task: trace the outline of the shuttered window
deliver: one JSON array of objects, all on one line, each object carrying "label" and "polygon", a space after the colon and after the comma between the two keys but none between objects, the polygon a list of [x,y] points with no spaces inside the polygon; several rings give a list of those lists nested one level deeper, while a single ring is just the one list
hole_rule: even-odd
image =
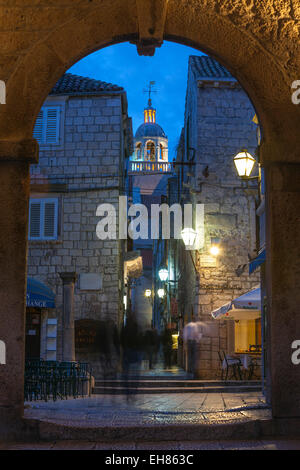
[{"label": "shuttered window", "polygon": [[46,107],[42,107],[37,117],[34,129],[33,136],[40,144],[59,144],[59,125],[60,111],[60,107],[48,106]]},{"label": "shuttered window", "polygon": [[58,212],[58,199],[48,198],[42,199],[31,199],[30,202],[29,225],[29,239],[34,240],[48,240],[57,238]]}]

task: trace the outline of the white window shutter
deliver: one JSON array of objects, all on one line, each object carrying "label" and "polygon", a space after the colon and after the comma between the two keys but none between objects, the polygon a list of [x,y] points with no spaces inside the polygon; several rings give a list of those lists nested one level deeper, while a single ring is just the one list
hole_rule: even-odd
[{"label": "white window shutter", "polygon": [[43,117],[44,115],[43,108],[39,113],[37,117],[33,133],[33,137],[40,143],[42,143],[43,139]]},{"label": "white window shutter", "polygon": [[58,130],[59,112],[58,114],[59,109],[54,107],[52,108],[50,107],[45,110],[47,111],[46,128],[45,143],[57,143],[58,141]]},{"label": "white window shutter", "polygon": [[40,231],[41,213],[41,203],[39,202],[31,202],[30,205],[30,238],[39,238],[41,235]]},{"label": "white window shutter", "polygon": [[56,207],[56,203],[54,202],[45,202],[44,209],[44,232],[43,234],[44,238],[52,238],[56,237],[56,221],[57,219],[56,214],[57,212]]}]

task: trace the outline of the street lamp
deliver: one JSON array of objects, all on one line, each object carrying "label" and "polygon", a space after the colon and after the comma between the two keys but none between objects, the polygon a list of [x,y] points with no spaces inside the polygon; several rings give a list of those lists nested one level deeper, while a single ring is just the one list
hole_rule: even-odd
[{"label": "street lamp", "polygon": [[185,246],[188,251],[189,251],[191,259],[192,262],[196,273],[196,275],[198,275],[197,266],[196,268],[195,262],[192,255],[190,250],[191,250],[194,244],[196,239],[197,233],[193,228],[184,228],[181,232],[181,236],[183,240]]},{"label": "street lamp", "polygon": [[[250,179],[251,177],[250,176],[256,161],[254,157],[246,150],[243,150],[237,154],[234,158],[234,163],[238,174],[241,178],[246,179]],[[252,177],[255,178],[257,177]]]},{"label": "street lamp", "polygon": [[167,281],[168,277],[168,270],[165,268],[161,268],[158,273],[160,280],[163,282]]},{"label": "street lamp", "polygon": [[220,250],[218,246],[212,245],[214,246],[211,246],[210,250],[210,254],[214,256],[218,256],[220,252]]},{"label": "street lamp", "polygon": [[181,236],[185,245],[185,246],[187,249],[192,247],[194,245],[196,238],[197,233],[196,232],[193,228],[184,228],[181,232]]},{"label": "street lamp", "polygon": [[212,238],[211,241],[211,245],[210,250],[209,250],[211,255],[216,257],[217,256],[220,254],[220,249],[219,245],[220,243],[220,239],[218,238]]},{"label": "street lamp", "polygon": [[162,298],[160,299],[164,298],[165,294],[165,290],[161,288],[159,289],[158,289],[157,293],[159,298]]},{"label": "street lamp", "polygon": [[146,289],[145,292],[145,296],[146,298],[150,298],[152,294],[152,293],[151,289]]}]

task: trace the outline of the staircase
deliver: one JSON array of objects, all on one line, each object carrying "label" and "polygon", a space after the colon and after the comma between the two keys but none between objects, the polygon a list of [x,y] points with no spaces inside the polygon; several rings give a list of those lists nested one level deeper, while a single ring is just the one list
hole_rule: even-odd
[{"label": "staircase", "polygon": [[227,393],[260,392],[262,388],[260,381],[244,381],[236,380],[232,381],[210,380],[200,380],[185,378],[154,376],[150,377],[141,375],[140,377],[132,376],[127,380],[123,377],[111,380],[96,379],[93,394],[124,394],[128,393],[141,394],[153,394],[176,393]]}]

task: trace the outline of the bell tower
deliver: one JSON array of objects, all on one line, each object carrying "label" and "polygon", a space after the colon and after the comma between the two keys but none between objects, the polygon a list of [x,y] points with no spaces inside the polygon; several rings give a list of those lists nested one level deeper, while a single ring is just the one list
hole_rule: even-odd
[{"label": "bell tower", "polygon": [[[148,94],[148,106],[144,108],[144,122],[138,129],[135,135],[135,151],[134,160],[139,161],[157,163],[168,162],[168,139],[161,126],[156,121],[156,110],[152,105],[152,94],[157,92],[154,89],[155,81],[150,81],[146,89],[143,92]],[[151,167],[152,172],[154,167]],[[144,171],[146,168],[142,167]]]}]

